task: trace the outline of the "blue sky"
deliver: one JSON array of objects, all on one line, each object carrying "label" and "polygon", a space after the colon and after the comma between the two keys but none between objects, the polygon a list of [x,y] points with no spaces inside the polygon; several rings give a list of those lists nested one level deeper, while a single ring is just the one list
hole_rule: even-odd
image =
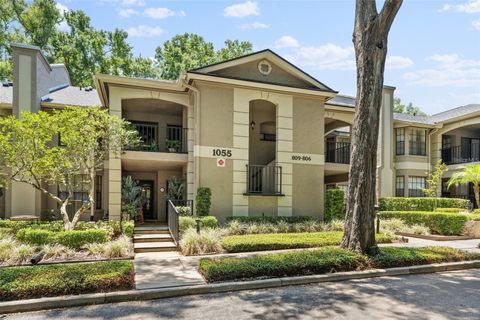
[{"label": "blue sky", "polygon": [[[313,1],[199,1],[109,0],[58,0],[58,6],[65,10],[82,9],[90,16],[95,27],[109,30],[121,27],[129,32],[129,40],[136,53],[147,57],[154,56],[154,48],[178,33],[190,32],[199,34],[219,48],[225,39],[247,40],[253,43],[255,50],[270,48],[331,87],[345,94],[355,95],[355,57],[352,45],[352,36],[354,16],[354,0]],[[480,0],[459,0],[433,1],[405,0],[389,35],[389,48],[385,84],[397,87],[397,95],[405,102],[412,102],[430,114],[470,103],[480,103]],[[377,1],[379,8],[384,1]]]}]

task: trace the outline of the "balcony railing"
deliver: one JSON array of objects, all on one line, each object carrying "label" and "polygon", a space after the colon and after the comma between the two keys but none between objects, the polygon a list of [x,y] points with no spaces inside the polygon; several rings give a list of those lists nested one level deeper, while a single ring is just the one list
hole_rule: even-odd
[{"label": "balcony railing", "polygon": [[280,166],[249,165],[247,165],[247,188],[246,195],[269,195],[278,196],[282,195],[282,167]]},{"label": "balcony railing", "polygon": [[350,162],[350,142],[342,142],[326,141],[326,162],[334,163],[349,164]]},{"label": "balcony railing", "polygon": [[480,143],[471,143],[473,144],[466,145],[454,146],[449,148],[445,148],[441,150],[442,156],[442,160],[446,165],[456,164],[476,162],[480,161]]},{"label": "balcony railing", "polygon": [[189,129],[175,126],[159,127],[155,124],[141,123],[132,123],[132,124],[138,132],[141,141],[137,145],[128,147],[125,149],[132,151],[160,152],[181,153],[188,153],[187,144],[188,130]]}]

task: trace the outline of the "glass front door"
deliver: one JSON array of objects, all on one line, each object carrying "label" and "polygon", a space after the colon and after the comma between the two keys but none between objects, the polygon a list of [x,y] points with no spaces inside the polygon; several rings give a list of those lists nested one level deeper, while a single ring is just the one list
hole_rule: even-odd
[{"label": "glass front door", "polygon": [[142,207],[143,209],[143,215],[145,220],[154,220],[155,218],[154,205],[154,181],[150,181],[142,180],[138,182],[141,189],[141,193],[143,197],[144,201],[144,203]]}]

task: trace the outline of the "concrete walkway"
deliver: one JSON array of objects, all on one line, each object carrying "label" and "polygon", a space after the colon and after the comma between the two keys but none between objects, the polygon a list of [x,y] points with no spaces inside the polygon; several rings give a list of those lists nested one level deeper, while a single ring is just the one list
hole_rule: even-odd
[{"label": "concrete walkway", "polygon": [[408,243],[402,243],[384,244],[379,246],[387,246],[410,247],[416,247],[437,246],[441,246],[464,250],[470,252],[480,253],[480,249],[478,246],[480,243],[480,239],[461,240],[445,241],[437,241],[408,237],[409,241]]},{"label": "concrete walkway", "polygon": [[195,267],[183,263],[182,254],[175,252],[157,252],[153,253],[137,253],[134,260],[136,289],[140,290],[158,288],[174,287],[201,284],[205,284],[204,280]]}]

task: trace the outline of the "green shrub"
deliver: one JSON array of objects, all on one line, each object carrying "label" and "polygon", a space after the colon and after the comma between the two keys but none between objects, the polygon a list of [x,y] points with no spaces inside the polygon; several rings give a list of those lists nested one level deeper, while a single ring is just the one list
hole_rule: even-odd
[{"label": "green shrub", "polygon": [[59,232],[56,236],[56,242],[67,247],[76,249],[80,248],[86,244],[91,243],[105,243],[108,239],[108,235],[105,230],[97,229],[93,229],[89,230],[81,230],[65,231]]},{"label": "green shrub", "polygon": [[453,198],[439,198],[417,197],[386,197],[379,200],[380,211],[434,211],[436,207],[443,208],[460,208],[464,209],[468,207],[469,203],[469,200]]},{"label": "green shrub", "polygon": [[401,220],[405,223],[410,226],[418,224],[428,227],[432,233],[444,235],[459,235],[462,233],[465,223],[470,219],[465,215],[458,214],[454,213],[411,211],[383,211],[379,213],[381,219],[388,219],[397,218]]},{"label": "green shrub", "polygon": [[58,220],[59,216],[57,212],[56,211],[52,209],[53,210],[43,210],[40,215],[40,220],[42,221],[46,221],[48,222]]},{"label": "green shrub", "polygon": [[196,214],[199,216],[205,216],[209,215],[210,211],[211,203],[211,189],[207,187],[200,187],[197,189],[196,202]]},{"label": "green shrub", "polygon": [[325,221],[330,221],[336,219],[344,220],[345,216],[345,192],[341,189],[336,188],[334,189],[328,189],[326,193],[325,212]]},{"label": "green shrub", "polygon": [[35,222],[25,221],[19,221],[9,220],[5,219],[7,220],[0,220],[0,228],[10,228],[15,235],[20,229],[27,228],[33,225],[34,223]]},{"label": "green shrub", "polygon": [[187,206],[177,206],[176,209],[179,215],[182,216],[192,216],[192,212],[191,207]]},{"label": "green shrub", "polygon": [[469,253],[456,249],[441,247],[409,248],[393,247],[382,247],[378,255],[370,257],[335,247],[326,247],[321,249],[263,255],[245,258],[204,258],[200,260],[199,270],[208,282],[212,282],[258,278],[265,278],[306,275],[329,273],[377,268],[399,267],[444,262],[449,262],[480,259],[480,254]]},{"label": "green shrub", "polygon": [[106,262],[64,264],[29,266],[0,268],[0,301],[23,299],[38,298],[48,296],[67,295],[94,292],[104,292],[118,290],[132,289],[134,284],[133,264],[132,261],[110,261]]},{"label": "green shrub", "polygon": [[189,228],[182,235],[180,242],[180,246],[181,250],[184,255],[194,255],[212,253],[217,253],[222,251],[221,240],[221,233],[219,229],[208,229],[201,231],[199,235],[194,228]]},{"label": "green shrub", "polygon": [[[253,234],[233,236],[227,236],[222,239],[222,247],[228,252],[246,252],[272,250],[304,248],[319,247],[335,245],[339,245],[343,236],[343,232],[329,231],[331,232],[292,233],[262,234]],[[391,236],[384,234],[377,234],[376,239],[378,243],[387,243],[392,242]]]},{"label": "green shrub", "polygon": [[123,234],[131,238],[133,237],[134,231],[134,222],[132,221],[128,221],[123,223],[124,224],[123,228],[124,228]]},{"label": "green shrub", "polygon": [[22,242],[33,245],[46,245],[51,243],[55,241],[55,233],[51,231],[47,230],[30,228],[26,228],[18,231],[16,235],[17,239]]},{"label": "green shrub", "polygon": [[9,228],[0,228],[0,239],[2,239],[9,236],[14,235],[13,229]]},{"label": "green shrub", "polygon": [[[188,229],[189,228],[196,228],[196,217],[188,216],[180,216],[179,219],[179,230],[182,232]],[[203,216],[201,217],[200,218],[200,225],[201,229],[213,228],[217,228],[218,226],[218,222],[215,216]]]},{"label": "green shrub", "polygon": [[435,208],[434,212],[442,212],[455,213],[459,213],[465,211],[466,211],[466,209],[458,208]]},{"label": "green shrub", "polygon": [[302,223],[308,221],[317,220],[316,218],[309,216],[242,216],[240,217],[227,217],[226,222],[236,221],[249,224],[256,223],[268,223],[277,224],[281,222],[284,222],[292,224],[295,223]]},{"label": "green shrub", "polygon": [[475,214],[480,214],[480,209],[474,209],[473,212]]}]

